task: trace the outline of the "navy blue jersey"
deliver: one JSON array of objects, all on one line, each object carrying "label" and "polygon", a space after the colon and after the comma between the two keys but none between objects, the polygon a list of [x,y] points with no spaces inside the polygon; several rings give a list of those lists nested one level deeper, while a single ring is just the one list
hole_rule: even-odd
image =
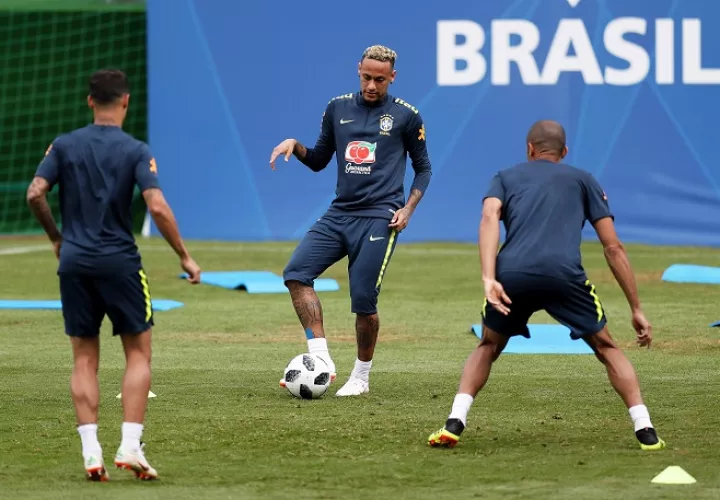
[{"label": "navy blue jersey", "polygon": [[586,276],[581,261],[581,232],[586,221],[594,222],[605,217],[612,217],[605,193],[599,184],[590,173],[568,165],[545,161],[537,161],[529,163],[523,163],[497,173],[492,180],[486,196],[500,199],[502,203],[502,218],[506,231],[506,238],[498,255],[496,273],[499,279],[502,272],[517,272],[573,280],[578,279],[585,280]]},{"label": "navy blue jersey", "polygon": [[314,148],[308,148],[306,157],[301,161],[315,171],[323,170],[335,154],[339,171],[335,197],[327,214],[379,217],[391,219],[395,211],[405,205],[404,180],[408,155],[416,174],[411,188],[424,193],[428,186],[431,175],[431,165],[427,153],[424,123],[417,109],[401,99],[388,95],[377,103],[367,103],[360,92],[333,98],[328,104],[322,118],[321,132]]},{"label": "navy blue jersey", "polygon": [[96,275],[110,275],[140,271],[141,261],[132,231],[132,202],[135,185],[142,191],[159,187],[155,161],[147,145],[114,126],[100,126],[92,124],[56,138],[49,148],[44,159],[37,168],[36,175],[47,180],[51,187],[58,183],[61,217],[62,245],[58,272],[72,272]]}]

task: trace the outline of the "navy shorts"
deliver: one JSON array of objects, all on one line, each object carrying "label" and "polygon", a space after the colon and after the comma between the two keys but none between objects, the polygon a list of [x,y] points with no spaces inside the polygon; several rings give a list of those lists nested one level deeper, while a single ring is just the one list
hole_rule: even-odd
[{"label": "navy shorts", "polygon": [[62,308],[66,334],[73,337],[93,337],[98,335],[105,315],[109,318],[113,326],[113,335],[142,333],[154,326],[151,297],[147,277],[144,270],[126,275],[98,276],[75,273],[59,273]]},{"label": "navy shorts", "polygon": [[317,221],[306,234],[295,250],[283,273],[284,282],[296,281],[312,287],[315,279],[331,266],[346,256],[349,260],[348,269],[352,312],[356,314],[375,314],[382,281],[397,242],[397,231],[388,227],[391,220],[374,217],[341,216],[325,216]]},{"label": "navy shorts", "polygon": [[592,283],[588,280],[584,281],[566,281],[554,278],[516,273],[504,273],[497,278],[513,303],[509,305],[510,313],[506,316],[500,313],[486,300],[483,305],[483,324],[499,334],[506,336],[522,335],[529,338],[530,334],[527,325],[530,316],[537,311],[544,310],[559,323],[571,329],[570,337],[574,340],[598,333],[608,322],[601,302]]}]

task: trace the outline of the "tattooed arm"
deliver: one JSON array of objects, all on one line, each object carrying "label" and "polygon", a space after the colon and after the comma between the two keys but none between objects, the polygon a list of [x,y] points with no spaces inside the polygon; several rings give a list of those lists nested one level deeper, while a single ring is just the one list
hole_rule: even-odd
[{"label": "tattooed arm", "polygon": [[398,231],[404,230],[428,187],[432,174],[432,170],[426,144],[424,123],[419,113],[415,113],[408,122],[407,126],[404,131],[404,141],[405,147],[409,154],[415,174],[409,197],[404,207],[396,211],[389,227]]},{"label": "tattooed arm", "polygon": [[51,242],[59,247],[62,237],[54,219],[47,199],[47,195],[51,189],[51,185],[45,178],[36,176],[33,180],[27,191],[27,202],[36,219],[39,221]]}]

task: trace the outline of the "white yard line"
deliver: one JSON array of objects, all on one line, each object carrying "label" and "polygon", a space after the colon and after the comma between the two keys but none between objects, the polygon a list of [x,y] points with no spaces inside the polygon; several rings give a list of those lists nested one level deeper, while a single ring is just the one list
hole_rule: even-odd
[{"label": "white yard line", "polygon": [[0,248],[0,256],[15,255],[31,253],[42,251],[52,251],[52,246],[48,243],[43,245],[23,246],[16,247]]}]

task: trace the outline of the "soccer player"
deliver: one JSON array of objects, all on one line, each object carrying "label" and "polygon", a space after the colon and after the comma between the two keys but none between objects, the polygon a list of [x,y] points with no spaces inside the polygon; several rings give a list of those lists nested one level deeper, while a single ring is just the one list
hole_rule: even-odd
[{"label": "soccer player", "polygon": [[[71,379],[71,390],[87,477],[94,481],[106,481],[108,477],[98,437],[99,384],[97,374],[99,363],[99,331],[105,314],[113,324],[113,334],[120,337],[125,351],[126,367],[121,389],[124,414],[121,442],[114,459],[116,467],[132,470],[139,479],[156,479],[157,473],[144,456],[141,440],[151,378],[151,329],[154,324],[149,284],[132,231],[131,209],[134,187],[138,186],[152,216],[160,231],[179,257],[181,266],[188,274],[190,283],[199,283],[200,269],[183,245],[172,210],[165,200],[158,182],[156,162],[146,144],[133,138],[122,130],[129,102],[129,88],[126,76],[118,70],[101,70],[92,75],[89,82],[88,103],[94,114],[94,123],[56,138],[49,147],[27,192],[28,204],[50,239],[59,262],[58,271],[65,330],[71,341],[74,363]],[[47,194],[57,183],[59,187],[62,233],[58,230],[47,201]]]},{"label": "soccer player", "polygon": [[[388,93],[388,88],[395,80],[396,52],[386,47],[377,45],[365,49],[359,64],[360,91],[339,96],[330,100],[322,117],[320,135],[314,148],[308,148],[294,139],[286,139],[272,150],[270,161],[273,170],[277,158],[283,155],[286,162],[292,154],[316,173],[323,170],[335,154],[338,168],[336,196],[328,210],[309,230],[295,250],[283,273],[295,309],[306,335],[308,350],[328,362],[334,380],[336,367],[329,354],[323,326],[322,306],[313,288],[314,280],[333,264],[347,255],[352,313],[356,314],[357,358],[348,382],[336,392],[336,396],[356,396],[369,392],[369,376],[379,329],[378,298],[383,278],[396,245],[398,234],[405,228],[428,186],[431,176],[431,167],[426,147],[425,128],[421,116],[415,107]],[[408,154],[415,174],[409,197],[405,203],[404,178]]]},{"label": "soccer player", "polygon": [[[585,341],[605,366],[611,383],[629,410],[636,436],[642,450],[661,450],[666,445],[657,435],[643,401],[635,369],[608,333],[606,316],[593,284],[589,281],[581,263],[581,230],[586,220],[592,224],[602,244],[607,262],[629,303],[638,344],[649,347],[652,340],[652,329],[642,310],[634,277],[626,252],[615,231],[614,222],[604,191],[590,173],[562,163],[568,151],[565,132],[561,125],[552,121],[540,121],[533,125],[527,137],[527,162],[496,173],[483,202],[479,240],[485,296],[483,307],[483,332],[481,341],[466,363],[449,417],[443,428],[428,437],[430,446],[455,447],[466,425],[467,415],[475,397],[488,380],[492,364],[496,361],[512,336],[519,335],[529,338],[528,320],[535,311],[544,310],[560,323],[569,328],[571,339]],[[500,219],[504,224],[508,234],[499,253]]]}]

